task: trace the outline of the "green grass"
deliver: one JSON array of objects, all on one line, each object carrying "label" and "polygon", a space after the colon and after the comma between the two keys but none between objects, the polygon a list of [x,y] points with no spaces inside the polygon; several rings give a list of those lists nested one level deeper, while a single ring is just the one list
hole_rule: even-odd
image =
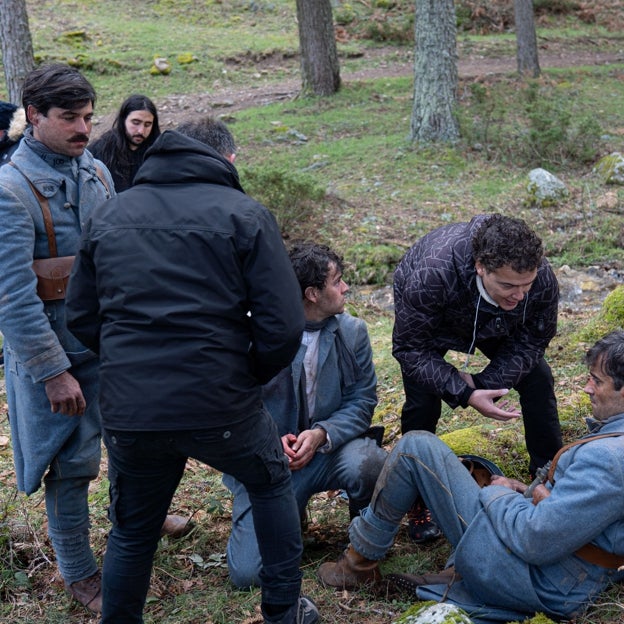
[{"label": "green grass", "polygon": [[[174,93],[194,93],[201,83],[205,88],[223,77],[229,61],[259,58],[272,53],[294,55],[298,45],[296,23],[294,19],[294,4],[285,0],[248,2],[151,2],[143,0],[131,3],[59,0],[27,3],[35,53],[39,60],[70,62],[85,70],[98,89],[100,109],[111,112],[130,92],[146,92],[155,98]],[[149,71],[154,57],[166,57],[173,63],[173,70],[169,76],[150,76]],[[248,79],[254,68],[244,66],[227,72],[228,80],[235,84]],[[180,54],[190,54],[198,58],[196,63],[182,66],[175,61]],[[84,37],[67,37],[67,33],[84,33]]]}]

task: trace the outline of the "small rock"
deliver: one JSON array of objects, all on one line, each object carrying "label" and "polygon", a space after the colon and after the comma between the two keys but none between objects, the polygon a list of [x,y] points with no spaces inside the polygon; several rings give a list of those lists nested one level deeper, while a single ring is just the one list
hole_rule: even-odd
[{"label": "small rock", "polygon": [[527,186],[529,205],[544,207],[555,205],[568,196],[568,191],[564,183],[555,176],[546,170],[541,168],[537,168],[529,172],[529,183]]},{"label": "small rock", "polygon": [[613,211],[617,209],[619,205],[619,199],[617,193],[614,191],[610,191],[597,198],[596,203],[596,207],[602,210]]}]

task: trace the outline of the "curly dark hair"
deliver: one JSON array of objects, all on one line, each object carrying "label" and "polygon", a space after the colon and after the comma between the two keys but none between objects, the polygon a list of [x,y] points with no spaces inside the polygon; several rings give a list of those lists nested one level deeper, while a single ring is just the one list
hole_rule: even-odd
[{"label": "curly dark hair", "polygon": [[590,368],[595,365],[599,366],[601,371],[611,378],[613,382],[615,391],[619,391],[624,385],[624,330],[616,330],[606,335],[595,343],[587,352],[585,359],[586,363]]},{"label": "curly dark hair", "polygon": [[517,273],[532,271],[538,268],[544,256],[544,251],[541,239],[528,226],[523,220],[497,214],[493,214],[486,219],[474,235],[472,241],[473,258],[482,264],[488,272],[495,270],[503,266],[509,266]]},{"label": "curly dark hair", "polygon": [[335,264],[338,271],[342,272],[344,267],[342,256],[338,254],[325,245],[305,242],[294,245],[289,251],[289,256],[301,288],[302,296],[304,298],[306,288],[311,286],[322,290],[325,286],[331,263]]}]

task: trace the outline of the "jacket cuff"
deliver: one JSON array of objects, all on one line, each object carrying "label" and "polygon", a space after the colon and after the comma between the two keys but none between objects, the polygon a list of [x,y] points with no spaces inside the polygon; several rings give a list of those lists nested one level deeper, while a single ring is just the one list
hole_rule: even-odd
[{"label": "jacket cuff", "polygon": [[319,428],[324,430],[326,435],[326,442],[322,447],[317,448],[317,452],[325,454],[331,452],[333,448],[332,442],[328,431],[326,427],[324,427],[320,424],[316,423],[310,428],[314,429]]},{"label": "jacket cuff", "polygon": [[71,368],[71,363],[62,347],[58,346],[36,356],[24,364],[35,383],[41,382],[51,378]]},{"label": "jacket cuff", "polygon": [[471,396],[475,389],[467,385],[466,387],[458,398],[459,400],[459,404],[464,408],[468,407],[468,402]]}]

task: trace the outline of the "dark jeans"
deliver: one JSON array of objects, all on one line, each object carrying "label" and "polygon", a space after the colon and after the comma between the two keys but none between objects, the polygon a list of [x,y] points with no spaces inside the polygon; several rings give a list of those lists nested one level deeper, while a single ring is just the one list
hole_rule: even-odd
[{"label": "dark jeans", "polygon": [[[525,431],[526,444],[530,459],[529,470],[533,476],[536,470],[552,458],[562,445],[562,439],[554,390],[554,382],[551,370],[545,360],[541,359],[533,370],[522,379],[515,387],[519,394],[521,408]],[[401,428],[403,433],[414,430],[425,430],[434,433],[441,413],[441,399],[421,386],[412,382],[404,374],[403,379],[405,399],[401,415]]]},{"label": "dark jeans", "polygon": [[143,622],[142,613],[149,586],[153,558],[170,503],[182,476],[187,458],[192,457],[222,471],[233,475],[247,487],[263,566],[260,576],[263,605],[290,605],[298,601],[302,576],[299,566],[302,550],[299,515],[290,480],[290,472],[274,422],[264,409],[251,418],[228,429],[160,432],[103,430],[109,459],[110,502],[109,515],[112,524],[103,565],[103,608],[101,624],[134,624]]}]

